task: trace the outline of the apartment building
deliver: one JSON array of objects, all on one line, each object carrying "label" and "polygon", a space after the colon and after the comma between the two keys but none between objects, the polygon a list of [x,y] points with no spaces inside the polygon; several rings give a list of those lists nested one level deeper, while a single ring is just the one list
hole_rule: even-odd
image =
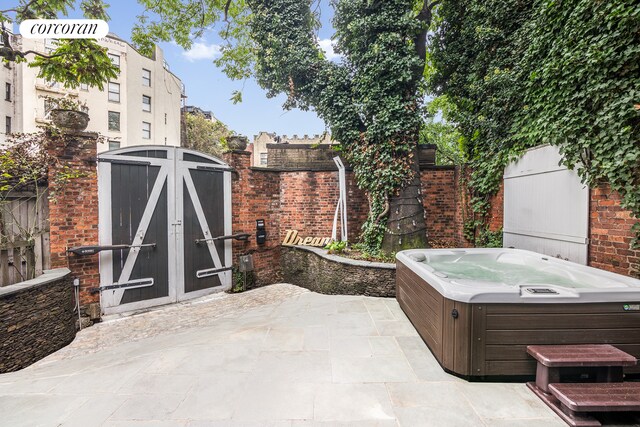
[{"label": "apartment building", "polygon": [[[121,71],[117,78],[105,84],[104,90],[84,85],[76,89],[69,89],[57,82],[48,81],[37,77],[38,70],[24,64],[11,64],[9,69],[0,77],[11,86],[14,95],[9,103],[13,104],[11,112],[5,112],[11,119],[11,129],[7,126],[0,130],[0,143],[7,130],[28,133],[38,131],[38,126],[48,123],[49,106],[44,97],[68,97],[85,102],[89,110],[90,121],[87,131],[97,132],[107,137],[98,147],[99,152],[122,147],[138,145],[180,145],[180,118],[184,89],[181,80],[170,71],[160,48],[156,47],[151,59],[142,55],[126,41],[111,33],[99,41],[100,45],[108,48],[108,55]],[[34,40],[14,36],[14,46],[23,51],[32,50],[46,53],[55,49],[55,39]],[[5,114],[1,109],[0,114]]]},{"label": "apartment building", "polygon": [[[15,69],[15,64],[10,63],[6,64],[0,63],[0,94],[0,147],[4,144],[7,134],[16,130],[16,106],[15,102],[16,94]],[[4,41],[0,35],[0,44],[3,44]],[[15,36],[9,36],[12,41]]]}]

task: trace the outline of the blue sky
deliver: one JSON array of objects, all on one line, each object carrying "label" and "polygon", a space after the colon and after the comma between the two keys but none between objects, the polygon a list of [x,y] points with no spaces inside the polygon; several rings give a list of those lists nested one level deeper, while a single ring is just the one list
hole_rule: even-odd
[{"label": "blue sky", "polygon": [[[305,112],[298,110],[286,111],[282,109],[284,96],[268,99],[265,93],[253,79],[244,82],[230,80],[211,62],[217,53],[215,45],[220,42],[212,31],[204,40],[198,40],[193,49],[189,52],[171,43],[160,44],[172,72],[176,74],[185,83],[188,98],[187,103],[213,112],[216,117],[238,133],[252,137],[260,131],[266,131],[289,135],[318,134],[325,131],[325,123],[312,112]],[[112,1],[108,12],[111,18],[109,30],[130,41],[131,28],[142,11],[142,7],[136,1]],[[323,27],[319,35],[323,42],[323,46],[327,46],[332,33],[330,22],[332,11],[330,6],[323,1],[322,13]],[[243,90],[243,103],[234,105],[229,99],[234,90]]]}]

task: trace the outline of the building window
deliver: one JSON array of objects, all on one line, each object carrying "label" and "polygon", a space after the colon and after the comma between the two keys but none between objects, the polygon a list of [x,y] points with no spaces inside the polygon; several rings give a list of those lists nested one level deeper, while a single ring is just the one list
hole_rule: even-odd
[{"label": "building window", "polygon": [[79,87],[80,89],[80,90],[84,91],[88,91],[89,89],[88,84],[82,83],[81,83]]},{"label": "building window", "polygon": [[10,134],[12,130],[12,126],[11,117],[7,116],[6,115],[5,126],[5,130],[7,134]]},{"label": "building window", "polygon": [[151,87],[151,71],[146,69],[142,69],[142,85],[144,86]]},{"label": "building window", "polygon": [[109,82],[108,87],[108,100],[114,102],[120,102],[120,84],[111,82]]},{"label": "building window", "polygon": [[108,53],[108,56],[114,66],[115,65],[119,70],[120,66],[120,56],[115,54]]},{"label": "building window", "polygon": [[149,96],[143,95],[142,98],[142,110],[147,112],[151,112],[151,97]]},{"label": "building window", "polygon": [[260,153],[260,165],[267,165],[268,163],[268,153]]},{"label": "building window", "polygon": [[108,130],[111,131],[120,131],[120,112],[108,111]]},{"label": "building window", "polygon": [[53,109],[57,106],[56,105],[54,101],[50,99],[45,98],[44,101],[44,112],[46,117],[51,111]]},{"label": "building window", "polygon": [[165,113],[164,116],[164,123],[166,126],[167,122],[167,113]]},{"label": "building window", "polygon": [[120,147],[120,141],[110,140],[108,141],[109,145],[109,150],[113,150],[121,148]]},{"label": "building window", "polygon": [[10,83],[6,83],[5,86],[5,100],[7,101],[11,101],[11,85]]},{"label": "building window", "polygon": [[56,39],[46,38],[45,41],[45,51],[46,53],[50,53],[57,49],[58,45],[58,43]]},{"label": "building window", "polygon": [[142,122],[142,129],[143,139],[151,139],[151,124],[148,122]]}]

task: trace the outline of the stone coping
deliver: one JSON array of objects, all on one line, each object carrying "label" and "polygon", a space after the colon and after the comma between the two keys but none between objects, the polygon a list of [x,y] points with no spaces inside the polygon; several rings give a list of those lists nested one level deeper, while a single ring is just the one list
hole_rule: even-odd
[{"label": "stone coping", "polygon": [[0,287],[0,298],[19,293],[25,291],[57,281],[67,276],[72,272],[67,268],[57,268],[59,269],[48,270],[44,270],[42,275],[30,280],[21,282],[16,284],[3,287]]},{"label": "stone coping", "polygon": [[327,250],[321,248],[309,246],[293,245],[281,245],[284,247],[291,248],[295,248],[311,252],[325,259],[343,264],[361,267],[378,268],[382,269],[395,270],[397,266],[393,263],[374,262],[354,259],[343,257],[337,255],[329,254]]}]

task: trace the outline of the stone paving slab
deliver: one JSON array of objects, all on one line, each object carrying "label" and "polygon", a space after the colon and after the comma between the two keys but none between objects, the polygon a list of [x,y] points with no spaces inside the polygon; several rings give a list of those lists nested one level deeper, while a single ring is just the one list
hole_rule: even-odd
[{"label": "stone paving slab", "polygon": [[188,304],[179,304],[128,317],[118,317],[82,331],[70,346],[22,371],[0,375],[0,426],[273,426],[277,427],[336,426],[561,426],[565,425],[522,384],[470,383],[444,373],[394,300],[368,297],[319,295],[290,285],[279,284],[236,295],[219,295]]}]

